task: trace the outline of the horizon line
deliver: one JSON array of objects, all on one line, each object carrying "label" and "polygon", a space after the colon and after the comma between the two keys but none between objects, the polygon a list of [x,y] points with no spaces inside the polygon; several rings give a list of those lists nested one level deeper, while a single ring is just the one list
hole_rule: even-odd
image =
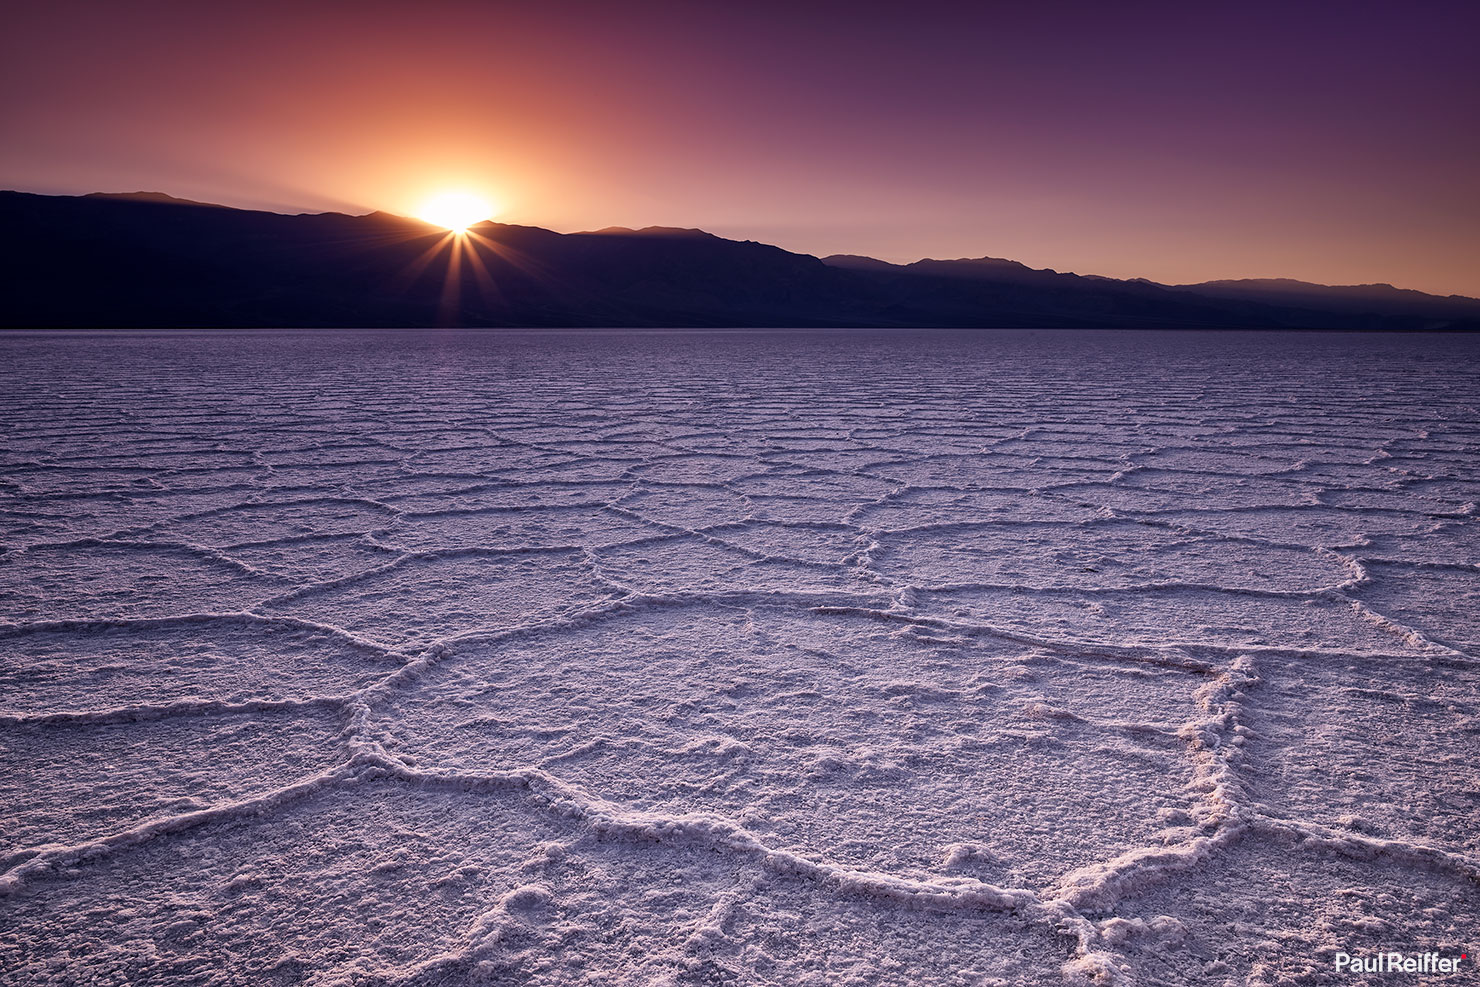
[{"label": "horizon line", "polygon": [[[656,225],[633,227],[614,225],[597,229],[561,230],[524,223],[505,223],[492,217],[473,223],[473,227],[487,225],[540,230],[560,236],[590,235],[621,231],[640,233],[656,230],[697,233],[731,241],[757,243],[800,256],[812,257],[824,263],[831,258],[856,258],[903,269],[922,262],[953,263],[990,260],[1018,264],[1029,271],[1127,283],[1142,282],[1169,289],[1192,288],[1205,285],[1247,282],[1277,282],[1335,289],[1380,288],[1415,293],[1436,298],[1461,299],[1480,302],[1480,296],[1455,292],[1441,293],[1402,287],[1388,281],[1356,282],[1333,284],[1280,275],[1267,276],[1220,277],[1190,282],[1164,282],[1143,276],[1118,277],[1058,269],[1050,267],[1036,268],[1017,260],[985,254],[977,257],[922,257],[906,262],[887,261],[865,254],[841,252],[826,255],[794,250],[775,244],[749,239],[741,240],[712,232],[699,227],[679,227]],[[340,216],[351,219],[363,219],[381,215],[427,226],[433,229],[446,229],[433,222],[385,209],[374,209],[361,213],[330,209],[314,211],[285,212],[270,208],[234,205],[191,199],[156,190],[73,193],[52,193],[6,188],[0,192],[56,198],[108,198],[157,197],[179,205],[262,213],[290,218],[318,216]]]}]

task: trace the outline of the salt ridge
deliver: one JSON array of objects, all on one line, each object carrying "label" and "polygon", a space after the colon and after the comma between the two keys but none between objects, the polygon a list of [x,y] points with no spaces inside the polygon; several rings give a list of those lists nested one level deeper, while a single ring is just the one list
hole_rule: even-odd
[{"label": "salt ridge", "polygon": [[[223,541],[171,538],[171,530],[190,521],[230,517],[233,505],[72,537],[28,541],[27,526],[50,524],[46,508],[62,509],[73,493],[58,493],[22,479],[61,467],[112,497],[135,497],[136,489],[111,478],[106,457],[48,456],[11,451],[30,437],[22,427],[3,451],[8,478],[0,490],[4,521],[25,537],[0,556],[0,585],[18,599],[66,599],[81,615],[61,619],[23,615],[45,604],[3,603],[0,642],[51,635],[85,642],[90,636],[117,630],[272,627],[324,637],[392,664],[358,689],[289,699],[201,698],[21,713],[0,709],[0,731],[24,732],[148,729],[148,723],[220,715],[250,722],[253,713],[327,712],[340,717],[335,763],[269,790],[188,810],[147,816],[75,843],[27,845],[4,856],[0,892],[12,906],[0,906],[0,923],[18,933],[43,914],[64,915],[105,892],[114,870],[148,850],[188,845],[190,853],[248,845],[260,829],[343,798],[370,810],[395,791],[434,793],[474,813],[478,802],[498,809],[508,797],[563,831],[558,851],[542,851],[526,865],[557,876],[562,868],[588,861],[593,866],[622,846],[652,847],[654,866],[667,853],[717,855],[740,875],[730,890],[722,890],[691,920],[674,913],[672,933],[643,924],[635,909],[619,920],[664,944],[649,964],[626,968],[654,982],[695,983],[714,963],[755,982],[793,982],[809,969],[805,950],[791,960],[754,952],[760,941],[733,936],[736,924],[764,921],[768,900],[776,906],[803,892],[794,883],[816,889],[810,901],[843,922],[844,900],[941,917],[922,926],[922,952],[898,954],[920,982],[950,982],[953,970],[937,966],[929,936],[956,943],[953,923],[998,914],[1021,927],[994,926],[1000,935],[1067,940],[1068,960],[1049,951],[1030,962],[983,960],[982,979],[1061,983],[1064,979],[1107,983],[1172,982],[1159,970],[1155,942],[1175,941],[1203,966],[1214,983],[1219,963],[1237,972],[1241,959],[1203,957],[1208,932],[1191,911],[1181,916],[1138,912],[1167,887],[1198,888],[1199,875],[1239,855],[1289,853],[1430,875],[1457,896],[1395,915],[1410,924],[1387,928],[1444,946],[1445,925],[1427,914],[1448,909],[1460,923],[1474,920],[1463,891],[1480,882],[1476,844],[1446,844],[1371,827],[1395,826],[1370,802],[1374,818],[1319,819],[1279,804],[1295,791],[1271,785],[1264,763],[1285,755],[1271,746],[1268,729],[1255,729],[1257,718],[1284,726],[1316,714],[1279,705],[1270,682],[1308,680],[1322,688],[1345,688],[1354,701],[1363,698],[1346,684],[1344,666],[1359,661],[1376,682],[1394,678],[1391,688],[1377,689],[1383,700],[1413,705],[1425,681],[1441,691],[1459,717],[1448,741],[1461,756],[1472,754],[1475,736],[1462,728],[1474,716],[1476,658],[1454,634],[1426,633],[1383,603],[1387,574],[1374,576],[1360,542],[1267,538],[1219,530],[1216,520],[1223,510],[1259,517],[1260,507],[1215,507],[1197,528],[1083,499],[1082,476],[1063,479],[1064,472],[1100,470],[1111,487],[1135,474],[1293,484],[1320,510],[1338,511],[1359,527],[1363,516],[1391,521],[1414,530],[1441,518],[1445,524],[1465,524],[1473,512],[1322,506],[1323,470],[1337,475],[1365,470],[1374,487],[1401,498],[1405,485],[1443,471],[1415,472],[1404,442],[1432,442],[1437,430],[1464,437],[1434,448],[1454,462],[1461,482],[1476,448],[1473,429],[1432,423],[1422,430],[1394,422],[1392,408],[1367,424],[1401,433],[1380,443],[1379,455],[1336,469],[1342,447],[1363,451],[1361,442],[1336,442],[1329,447],[1337,460],[1322,459],[1323,446],[1313,442],[1300,459],[1258,452],[1240,460],[1261,467],[1252,474],[1204,467],[1231,461],[1216,445],[1126,443],[1117,469],[1105,472],[1107,459],[1074,454],[1030,457],[1010,470],[1038,470],[1046,482],[1037,485],[980,485],[968,467],[957,484],[913,482],[865,448],[852,450],[867,465],[794,468],[842,443],[951,441],[950,432],[991,419],[958,409],[935,419],[929,412],[891,423],[870,423],[866,411],[879,394],[903,395],[925,413],[938,408],[935,392],[910,379],[851,363],[856,393],[823,401],[820,407],[795,404],[801,393],[785,381],[752,373],[755,354],[735,350],[745,384],[731,401],[707,411],[718,428],[685,426],[703,392],[673,383],[657,404],[636,404],[621,390],[604,387],[605,367],[572,370],[592,416],[584,424],[556,425],[563,398],[554,390],[509,411],[477,400],[463,406],[469,391],[447,391],[458,412],[446,420],[476,422],[480,415],[525,421],[495,429],[461,428],[463,434],[506,444],[511,449],[565,456],[562,442],[514,438],[517,431],[565,430],[597,436],[612,425],[639,434],[652,429],[652,442],[670,453],[626,459],[577,454],[560,467],[623,476],[614,496],[580,504],[652,529],[653,534],[593,544],[582,537],[587,528],[557,536],[568,541],[503,549],[464,544],[411,550],[397,549],[398,530],[433,517],[442,520],[500,516],[476,509],[408,510],[394,506],[395,497],[485,497],[497,500],[583,484],[526,477],[507,467],[495,483],[473,472],[476,483],[395,495],[375,496],[376,485],[410,479],[420,485],[455,474],[413,474],[399,468],[421,438],[435,441],[437,425],[422,433],[414,425],[423,410],[416,403],[398,407],[406,429],[383,457],[353,455],[308,470],[368,496],[274,497],[274,483],[313,460],[316,450],[252,452],[259,479],[241,485],[215,488],[248,497],[240,505],[314,525],[314,512],[349,505],[370,508],[381,523],[347,535],[395,555],[341,575],[263,593],[284,577],[234,558],[245,547],[282,545],[323,538],[333,525],[272,539]],[[961,577],[928,568],[890,575],[880,561],[890,539],[907,543],[933,533],[967,539],[974,530],[1003,534],[1006,552],[1015,538],[1050,537],[1050,551],[1023,555],[1046,567],[1057,554],[1072,558],[1095,528],[1135,522],[1198,541],[1302,552],[1338,566],[1346,578],[1326,585],[1250,588],[1220,582],[1140,578],[1125,585],[1041,586]],[[996,815],[1001,831],[972,823],[949,805],[984,804],[985,797],[915,773],[905,761],[910,750],[997,750],[1003,742],[1064,760],[1090,795],[1122,784],[1160,785],[1162,827],[1141,819],[1142,835],[1131,840],[1106,832],[1091,861],[1071,868],[1031,854],[1033,816]],[[1307,646],[1261,645],[1224,641],[1217,631],[1177,624],[1175,609],[1160,640],[1085,640],[944,608],[936,602],[953,596],[999,593],[1031,618],[1040,600],[1072,600],[1093,607],[1197,598],[1198,593],[1290,604],[1327,603],[1390,643],[1391,649],[1325,643],[1317,630]],[[417,958],[415,946],[391,955],[352,951],[341,958],[307,958],[321,984],[362,980],[418,984],[442,976],[493,976],[503,963],[534,971],[549,958],[519,949],[525,940],[556,944],[531,916],[562,909],[576,927],[596,904],[552,877],[529,881],[510,871],[506,888],[469,915],[460,946],[431,947]],[[920,732],[905,744],[859,739],[854,750],[819,758],[824,780],[827,771],[878,780],[911,778],[943,801],[937,817],[940,839],[954,839],[934,858],[945,873],[912,862],[911,829],[874,847],[809,834],[803,812],[796,826],[786,822],[790,793],[804,794],[809,783],[770,757],[778,737],[783,749],[800,758],[810,749],[825,751],[868,723],[881,739],[895,720]],[[670,680],[674,690],[698,697],[666,714],[661,706],[632,705],[655,717],[633,746],[617,750],[602,742],[619,720],[582,742],[535,761],[512,759],[458,737],[474,722],[457,710],[487,709],[490,728],[523,715],[533,739],[519,742],[532,750],[545,733],[578,739],[592,724],[605,724],[601,710],[562,705],[561,669],[579,669],[594,697],[636,704],[640,698],[621,691],[628,661],[649,653],[646,682]],[[257,582],[241,611],[192,609],[188,595],[172,611],[148,579],[124,591],[98,593],[76,576],[52,575],[35,560],[88,551],[177,551]],[[587,577],[587,585],[553,612],[544,604],[518,604],[491,623],[477,613],[457,614],[456,603],[472,575],[453,564],[466,560],[566,561]],[[1000,523],[957,522],[875,527],[864,521],[870,510],[936,493],[967,498],[974,490],[1008,498],[1011,509],[1031,509],[1033,504],[1095,507],[1086,521],[1045,523],[1007,517]],[[709,524],[671,524],[623,504],[668,482],[644,478],[642,467],[736,464],[727,479],[672,486],[693,495],[720,490],[748,505],[744,513]],[[422,594],[424,586],[452,604],[450,627],[406,625],[384,635],[333,616],[292,612],[306,602],[375,587],[375,592]],[[1075,686],[1074,670],[1107,669],[1107,688],[1128,688],[1115,675],[1150,674],[1143,721],[1080,705],[1076,691],[1090,688],[1089,678]],[[1155,429],[1167,422],[1257,444],[1258,433],[1233,402],[1225,433],[1210,419],[1190,418],[1182,405],[1159,405],[1156,400],[1117,398],[1142,417],[1140,429]],[[975,443],[973,452],[908,457],[897,462],[969,467],[1012,442],[1050,445],[1069,432],[1049,421]],[[360,431],[374,442],[371,420],[289,399],[279,434],[289,436],[310,423]],[[1040,396],[1054,394],[1073,407],[1074,391],[1057,392],[1046,380],[1030,385],[1010,375],[993,414],[1040,417],[1048,406],[1039,407]],[[812,731],[782,712],[791,705],[848,696],[877,696],[878,707],[839,705],[867,715],[851,727],[834,726],[820,705]],[[829,415],[853,422],[840,439],[820,441],[804,452],[775,446],[785,432],[775,421],[808,433],[809,422]],[[1156,765],[1174,748],[1187,781],[1125,766],[1120,775],[1094,770],[1095,749]],[[618,784],[620,762],[644,750],[662,755],[630,765],[654,782],[673,781],[673,792],[634,799]],[[736,652],[736,670],[687,662],[686,650],[744,634],[746,652]],[[23,378],[19,401],[6,410],[16,421],[36,420],[51,400],[41,377]],[[1009,798],[1027,797],[1032,778],[1016,778],[994,753],[977,776],[981,784],[1000,784]],[[804,558],[786,540],[805,534],[844,535],[841,554],[827,561]],[[753,730],[748,696],[768,697],[777,707],[777,737]],[[131,377],[104,363],[71,370],[85,389],[89,380],[129,386]],[[703,562],[714,588],[699,589],[686,582],[685,567],[700,558],[688,546],[706,546],[722,553]],[[1325,408],[1361,410],[1363,386],[1360,378],[1351,390],[1325,385]],[[78,932],[25,932],[33,956],[64,948]],[[1187,394],[1219,394],[1215,376],[1204,377],[1191,357],[1173,381],[1196,381]],[[750,441],[746,431],[769,437],[769,449],[716,456],[710,446],[728,441]],[[1404,563],[1469,579],[1480,565],[1435,560]],[[229,384],[213,400],[227,408],[236,396],[264,386],[256,377]],[[1450,813],[1474,794],[1442,784],[1434,805]],[[18,955],[0,950],[0,963],[46,982],[48,975]],[[762,499],[773,482],[793,492],[824,491],[780,505]],[[253,432],[224,420],[216,445],[252,440]],[[1066,826],[1075,810],[1073,792],[1045,801]],[[1025,883],[987,878],[1029,864],[1043,875]],[[1036,654],[1067,661],[1063,676],[1033,670]],[[1160,453],[1162,459],[1195,463],[1195,469],[1142,466],[1133,460]],[[1290,956],[1292,971],[1341,938],[1310,939],[1311,956]],[[150,764],[122,764],[144,792],[150,784]],[[62,426],[70,441],[88,441],[100,425]],[[709,668],[716,679],[707,701],[703,684],[684,669]],[[55,449],[57,433],[48,427],[29,433],[44,449]],[[259,886],[244,878],[230,886],[249,903]],[[753,395],[769,395],[788,412],[778,420]],[[158,473],[160,484],[211,476],[170,471]],[[367,829],[366,841],[384,840],[388,854],[395,832]],[[214,893],[199,885],[197,908],[212,910]],[[772,666],[780,677],[770,684],[747,670]],[[1077,380],[1091,395],[1101,382],[1081,369]],[[888,816],[871,817],[863,801],[857,819],[889,827]],[[956,722],[962,741],[947,741],[940,724]],[[580,649],[615,661],[585,667]],[[485,448],[477,442],[446,447],[465,456]],[[1233,891],[1234,901],[1256,901],[1258,888]],[[24,682],[25,666],[3,669],[10,682]],[[1223,366],[1248,397],[1254,386]],[[496,510],[539,510],[526,500]],[[1164,717],[1162,707],[1185,706],[1185,715]],[[632,655],[619,651],[620,642],[632,631]],[[930,421],[946,423],[941,436],[931,436]],[[591,479],[592,490],[611,487],[610,479]],[[56,514],[86,526],[86,514]],[[746,807],[747,790],[767,808]],[[377,907],[372,874],[364,892]],[[932,387],[952,390],[942,377],[929,378]],[[1473,358],[1455,363],[1472,376]],[[802,520],[799,510],[833,519]],[[817,626],[815,641],[796,629]],[[903,364],[928,375],[931,364]],[[552,513],[538,524],[566,524]],[[291,879],[313,884],[313,870]],[[157,407],[162,422],[172,413],[168,404]],[[1421,377],[1406,386],[1426,394]],[[240,970],[222,982],[250,980]],[[428,833],[438,825],[434,816],[425,819]],[[386,874],[400,866],[388,855]],[[912,806],[912,820],[929,805]],[[1129,705],[1135,692],[1117,693]]]}]

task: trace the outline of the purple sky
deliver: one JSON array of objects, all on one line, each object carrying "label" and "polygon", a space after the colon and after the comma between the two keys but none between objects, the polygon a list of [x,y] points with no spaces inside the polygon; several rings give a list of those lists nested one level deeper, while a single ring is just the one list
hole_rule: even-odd
[{"label": "purple sky", "polygon": [[1333,283],[1384,281],[1434,292],[1480,293],[1480,2],[1208,5],[1199,3],[602,3],[369,3],[48,3],[7,12],[0,68],[0,186],[52,193],[148,189],[235,205],[412,213],[434,192],[465,187],[501,204],[499,219],[565,230],[657,224],[691,226],[816,254],[863,253],[897,261],[990,254],[1063,270],[1181,282],[1220,277],[1288,276]]}]

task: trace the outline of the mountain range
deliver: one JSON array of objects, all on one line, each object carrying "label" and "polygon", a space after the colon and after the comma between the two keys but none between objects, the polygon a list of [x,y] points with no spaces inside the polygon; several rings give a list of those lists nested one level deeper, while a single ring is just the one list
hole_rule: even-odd
[{"label": "mountain range", "polygon": [[397,327],[470,326],[577,327],[1011,327],[1480,329],[1480,299],[1426,294],[1383,284],[1328,286],[1284,279],[1212,281],[1182,286],[1034,269],[1006,259],[923,260],[902,266],[852,254],[818,258],[751,241],[728,240],[699,230],[652,227],[563,234],[535,227],[484,222],[457,240],[422,221],[380,212],[356,216],[334,213],[291,215],[229,208],[152,193],[52,196],[0,191],[0,298],[0,327]]}]

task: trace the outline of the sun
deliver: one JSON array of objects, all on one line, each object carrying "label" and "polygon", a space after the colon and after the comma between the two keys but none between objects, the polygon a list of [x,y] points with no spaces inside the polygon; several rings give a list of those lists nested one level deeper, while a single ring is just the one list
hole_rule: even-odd
[{"label": "sun", "polygon": [[471,226],[492,217],[495,211],[491,203],[476,194],[463,191],[449,191],[437,195],[426,201],[418,212],[418,218],[456,233],[463,233]]}]

